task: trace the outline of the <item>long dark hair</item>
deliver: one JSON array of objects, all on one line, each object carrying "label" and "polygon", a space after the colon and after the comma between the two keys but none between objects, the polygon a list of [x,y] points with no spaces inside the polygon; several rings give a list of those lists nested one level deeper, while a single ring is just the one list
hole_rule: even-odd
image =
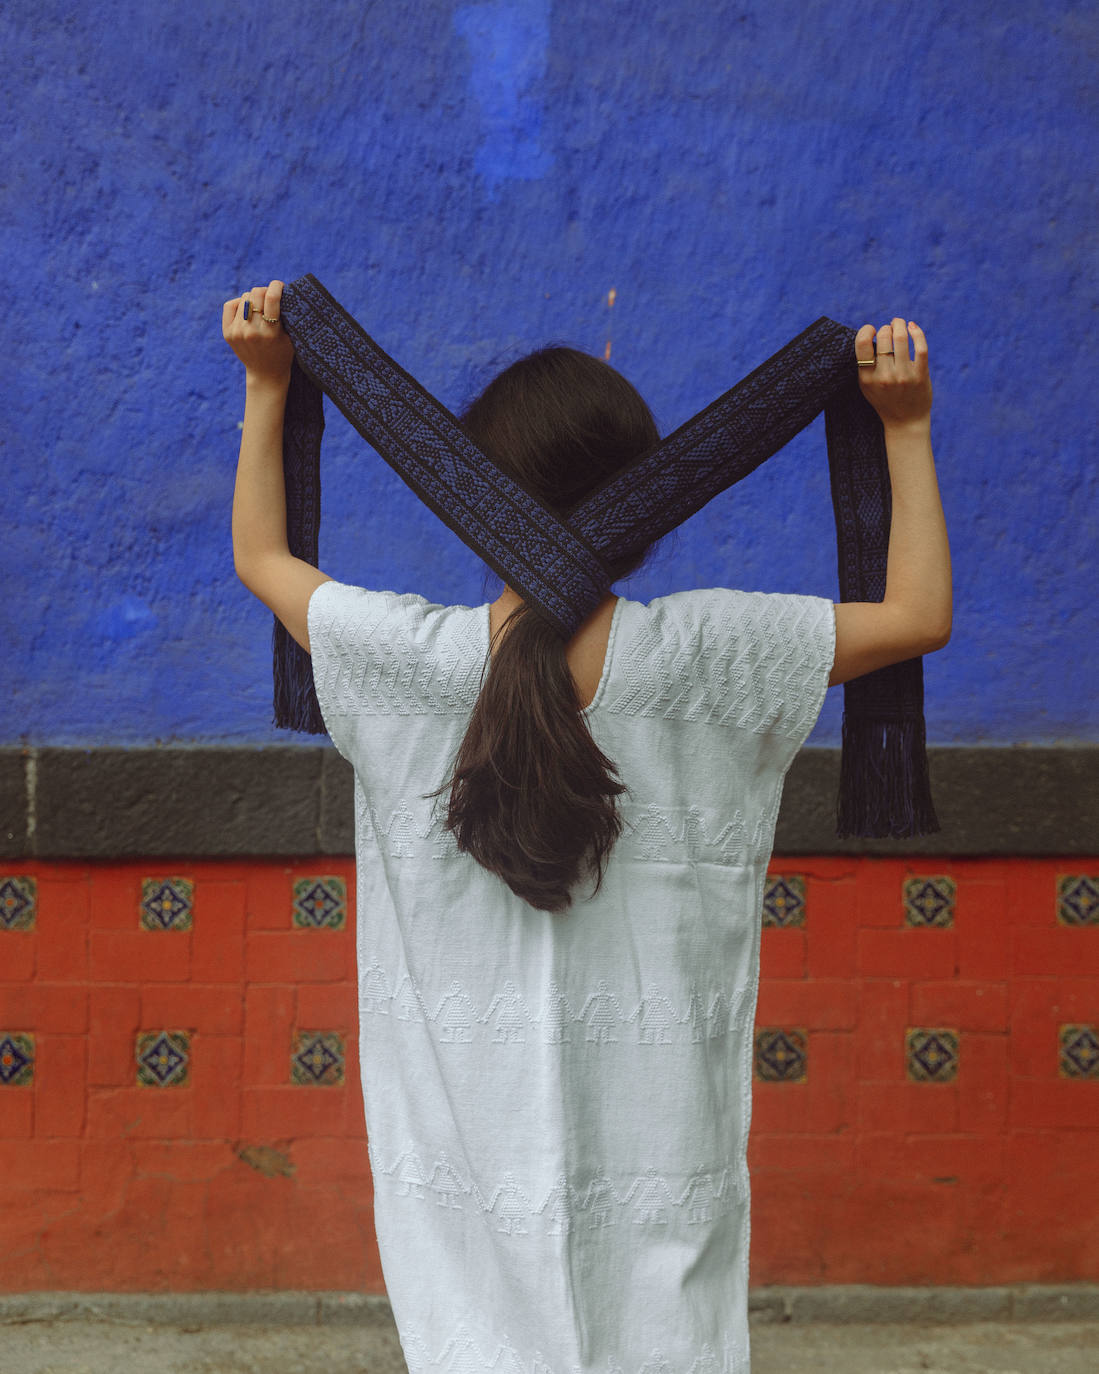
[{"label": "long dark hair", "polygon": [[[460,849],[503,880],[513,892],[538,909],[560,913],[572,903],[570,888],[594,874],[594,892],[601,886],[606,861],[623,825],[614,801],[626,788],[590,733],[566,657],[566,642],[547,620],[524,603],[510,614],[490,643],[490,662],[451,776],[430,798],[450,789],[446,828],[455,834]],[[464,429],[489,457],[562,516],[612,474],[656,446],[660,437],[650,409],[631,384],[606,362],[572,348],[554,344],[518,360],[497,376],[459,417]],[[639,570],[651,551],[650,544],[611,570],[614,581]]]}]

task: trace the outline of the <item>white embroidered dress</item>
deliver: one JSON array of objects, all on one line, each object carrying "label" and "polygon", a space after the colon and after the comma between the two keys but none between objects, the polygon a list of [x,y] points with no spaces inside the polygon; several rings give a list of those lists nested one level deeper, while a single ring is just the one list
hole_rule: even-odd
[{"label": "white embroidered dress", "polygon": [[602,678],[585,716],[592,734],[631,791],[619,803],[625,823],[597,897],[586,883],[562,916],[535,910],[459,850],[444,826],[446,799],[422,800],[448,776],[478,692],[489,643],[489,607],[437,606],[421,598],[326,582],[311,597],[308,621],[318,699],[333,743],[355,768],[360,1055],[378,1244],[386,1285],[409,1370],[467,1374],[747,1374],[749,1190],[746,1162],[763,888],[785,773],[818,716],[835,652],[833,604],[821,598],[712,589],[616,603]]}]

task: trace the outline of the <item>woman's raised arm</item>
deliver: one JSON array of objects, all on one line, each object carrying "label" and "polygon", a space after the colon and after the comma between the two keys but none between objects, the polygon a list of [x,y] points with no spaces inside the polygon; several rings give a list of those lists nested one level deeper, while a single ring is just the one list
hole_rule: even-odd
[{"label": "woman's raised arm", "polygon": [[312,565],[290,554],[287,542],[282,436],[286,397],[294,354],[293,344],[279,322],[283,282],[274,279],[267,288],[257,288],[223,305],[223,336],[245,367],[246,401],[232,515],[232,531],[235,571],[246,587],[274,612],[294,639],[308,651],[307,609],[314,588],[330,579]]},{"label": "woman's raised arm", "polygon": [[949,641],[952,619],[952,589],[949,544],[936,477],[930,437],[931,388],[926,337],[917,324],[897,318],[877,331],[876,362],[874,327],[866,324],[857,332],[855,344],[861,390],[882,419],[891,484],[892,510],[884,601],[836,603],[836,650],[830,685],[939,649]]}]

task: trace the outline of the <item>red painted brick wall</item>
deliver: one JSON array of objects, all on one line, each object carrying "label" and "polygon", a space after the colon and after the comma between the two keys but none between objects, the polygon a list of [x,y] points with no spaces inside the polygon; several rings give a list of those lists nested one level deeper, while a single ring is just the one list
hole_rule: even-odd
[{"label": "red painted brick wall", "polygon": [[[351,861],[37,864],[0,871],[0,1290],[384,1289],[372,1228],[372,1193],[358,1076]],[[1099,885],[1094,860],[775,859],[764,921],[752,1141],[752,1283],[978,1284],[1093,1279],[1099,1270],[1099,1197],[1094,1186],[1099,1140]]]}]

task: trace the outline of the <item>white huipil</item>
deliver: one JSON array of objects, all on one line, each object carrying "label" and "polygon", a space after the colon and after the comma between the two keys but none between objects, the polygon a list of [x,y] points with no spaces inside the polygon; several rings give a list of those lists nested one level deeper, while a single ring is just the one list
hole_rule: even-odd
[{"label": "white huipil", "polygon": [[625,823],[596,896],[586,882],[563,915],[533,909],[458,848],[444,826],[447,797],[423,799],[448,777],[478,693],[489,647],[489,607],[439,606],[422,598],[325,582],[311,596],[308,621],[316,689],[330,737],[355,770],[360,1058],[378,1243],[385,1281],[409,1370],[457,1374],[746,1374],[748,1368],[749,1183],[746,1164],[763,890],[785,773],[820,713],[834,654],[834,611],[824,598],[711,589],[615,604],[602,678],[584,719],[630,792],[617,802]]}]

